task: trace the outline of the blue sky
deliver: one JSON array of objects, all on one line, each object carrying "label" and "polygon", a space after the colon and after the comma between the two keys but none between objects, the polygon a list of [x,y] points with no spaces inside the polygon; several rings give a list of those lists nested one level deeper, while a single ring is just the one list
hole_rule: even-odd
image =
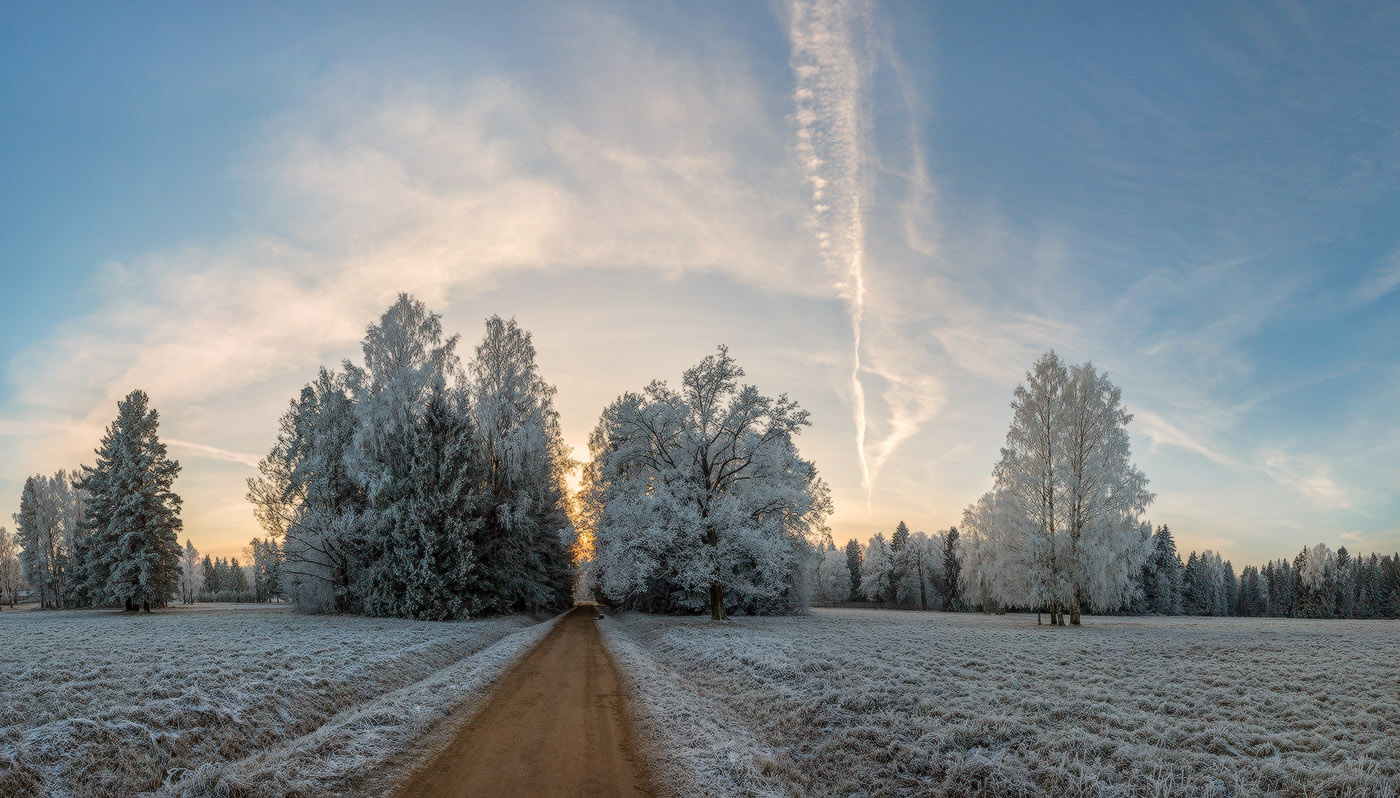
[{"label": "blue sky", "polygon": [[834,487],[837,540],[893,528],[944,529],[988,486],[1016,380],[1044,349],[1105,367],[1125,389],[1137,459],[1158,495],[1149,517],[1171,525],[1185,548],[1215,548],[1239,562],[1288,555],[1317,540],[1368,550],[1400,547],[1400,10],[1382,5],[1194,4],[688,4],[304,4],[216,9],[178,5],[11,6],[0,36],[0,334],[0,514],[12,513],[24,475],[83,463],[120,395],[139,385],[150,392],[184,470],[186,532],[202,550],[234,554],[257,532],[241,484],[274,437],[276,414],[318,365],[354,355],[361,330],[401,289],[419,293],[470,341],[491,312],[517,316],[535,334],[546,377],[557,383],[566,434],[580,456],[601,407],[620,392],[680,371],[725,341],[762,389],[789,392],[815,414],[802,446]]}]

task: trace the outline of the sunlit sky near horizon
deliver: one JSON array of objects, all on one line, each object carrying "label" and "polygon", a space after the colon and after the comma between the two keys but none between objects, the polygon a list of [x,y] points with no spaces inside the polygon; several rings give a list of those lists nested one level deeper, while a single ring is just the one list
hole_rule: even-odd
[{"label": "sunlit sky near horizon", "polygon": [[654,378],[671,379],[724,342],[763,391],[790,394],[814,415],[799,444],[834,489],[836,542],[908,525],[930,532],[950,526],[986,488],[1009,420],[1010,393],[1036,356],[1048,349],[1105,368],[1125,392],[1136,460],[1158,493],[1147,517],[1171,525],[1183,550],[1214,548],[1239,565],[1292,554],[1318,540],[1359,550],[1400,550],[1400,6],[1381,4],[986,4],[699,3],[86,5],[10,4],[0,31],[0,518],[9,526],[25,475],[86,463],[119,398],[135,386],[148,390],[183,474],[185,536],[212,555],[238,554],[258,530],[242,485],[275,437],[277,415],[318,366],[357,356],[362,330],[403,290],[423,298],[470,347],[490,314],[514,315],[532,334],[577,458],[604,404]]}]

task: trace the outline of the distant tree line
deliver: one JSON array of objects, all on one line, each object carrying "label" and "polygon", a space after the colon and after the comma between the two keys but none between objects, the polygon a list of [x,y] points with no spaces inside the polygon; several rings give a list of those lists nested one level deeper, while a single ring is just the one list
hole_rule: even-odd
[{"label": "distant tree line", "polygon": [[1155,531],[1143,516],[1152,499],[1145,475],[1132,464],[1127,426],[1133,417],[1123,408],[1121,390],[1091,364],[1067,365],[1052,350],[1036,361],[1013,393],[1012,422],[993,474],[994,488],[963,512],[960,538],[954,529],[941,536],[911,535],[902,521],[889,541],[877,534],[863,548],[852,540],[845,553],[845,576],[838,573],[839,556],[829,552],[818,567],[817,591],[829,600],[849,583],[852,596],[899,606],[927,606],[930,592],[944,597],[949,604],[994,611],[1013,609],[1048,613],[1052,625],[1076,624],[1082,612],[1356,618],[1400,616],[1400,555],[1357,557],[1341,547],[1335,553],[1322,544],[1302,550],[1292,561],[1281,559],[1237,573],[1218,553],[1207,551],[1180,558],[1170,531],[1164,525]]},{"label": "distant tree line", "polygon": [[908,609],[955,611],[965,609],[959,586],[961,563],[958,553],[959,531],[954,527],[932,535],[913,531],[901,520],[887,543],[883,533],[872,536],[864,546],[852,539],[842,551],[830,546],[818,564],[814,601],[829,605],[850,601],[867,601]]},{"label": "distant tree line", "polygon": [[279,568],[265,576],[304,610],[439,619],[558,608],[571,596],[570,548],[574,531],[567,517],[565,475],[572,465],[553,404],[555,389],[538,375],[532,338],[512,320],[488,318],[485,336],[464,368],[456,353],[457,337],[443,337],[440,317],[405,293],[365,332],[362,366],[346,361],[338,371],[322,368],[281,417],[277,441],[248,484],[248,497],[271,542],[263,544]]},{"label": "distant tree line", "polygon": [[1169,528],[1161,525],[1152,536],[1152,554],[1139,579],[1140,590],[1125,611],[1135,613],[1257,617],[1347,618],[1363,619],[1400,617],[1400,554],[1355,556],[1344,545],[1333,551],[1322,543],[1303,548],[1292,560],[1276,559],[1262,566],[1247,565],[1237,575],[1232,563],[1213,551],[1191,552],[1183,563]]},{"label": "distant tree line", "polygon": [[[1236,572],[1231,562],[1214,551],[1191,552],[1183,562],[1170,529],[1163,524],[1150,537],[1151,554],[1128,590],[1124,604],[1102,610],[1106,614],[1367,619],[1400,617],[1400,553],[1354,555],[1344,546],[1333,551],[1323,543],[1303,548],[1291,561],[1283,558]],[[842,551],[830,546],[817,564],[812,592],[816,604],[866,601],[897,608],[997,612],[1038,610],[1037,606],[1004,603],[978,591],[978,584],[961,579],[961,550],[957,528],[931,536],[910,532],[901,520],[888,542],[878,533],[864,546],[852,539]]]}]

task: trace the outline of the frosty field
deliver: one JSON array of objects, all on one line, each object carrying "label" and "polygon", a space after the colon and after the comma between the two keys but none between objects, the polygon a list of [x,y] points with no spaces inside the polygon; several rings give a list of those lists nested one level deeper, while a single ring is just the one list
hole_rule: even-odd
[{"label": "frosty field", "polygon": [[741,618],[722,625],[702,619],[623,614],[599,623],[628,679],[644,740],[652,741],[656,769],[675,795],[992,795],[1001,796],[1336,795],[1395,796],[1400,777],[1400,623],[1208,618],[1087,618],[1082,629],[1036,627],[1034,617],[851,610],[816,610],[808,617]]},{"label": "frosty field", "polygon": [[367,769],[399,756],[434,723],[472,697],[541,635],[545,626],[519,616],[457,623],[434,623],[355,617],[304,616],[264,605],[215,609],[174,609],[142,617],[102,611],[0,612],[0,795],[124,795],[159,790],[198,793],[218,787],[223,794],[271,794],[336,792],[357,783]]}]

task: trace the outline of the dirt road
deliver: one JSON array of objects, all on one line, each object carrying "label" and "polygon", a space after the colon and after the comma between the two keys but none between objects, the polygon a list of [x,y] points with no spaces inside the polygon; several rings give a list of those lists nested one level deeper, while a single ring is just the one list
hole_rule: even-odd
[{"label": "dirt road", "polygon": [[597,612],[593,607],[579,607],[560,620],[540,644],[505,676],[487,706],[405,790],[403,796],[648,796],[653,794],[635,749],[635,738],[624,713],[621,682],[595,627]]}]

